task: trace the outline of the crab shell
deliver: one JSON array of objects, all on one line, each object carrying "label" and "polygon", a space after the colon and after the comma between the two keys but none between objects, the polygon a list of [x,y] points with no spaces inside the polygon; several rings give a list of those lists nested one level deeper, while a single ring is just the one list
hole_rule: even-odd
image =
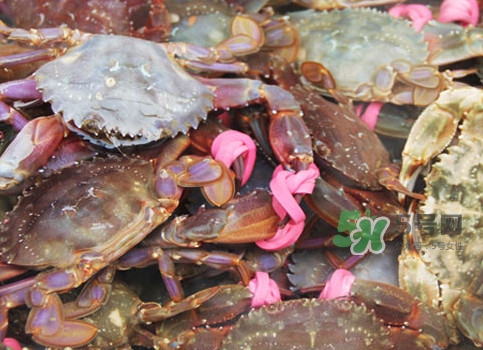
[{"label": "crab shell", "polygon": [[88,138],[92,142],[113,147],[143,144],[181,133],[186,133],[189,128],[197,126],[200,120],[206,118],[208,110],[212,108],[213,94],[210,89],[192,77],[168,55],[163,47],[152,42],[130,37],[114,35],[92,35],[86,42],[69,50],[62,56],[40,67],[34,75],[38,88],[43,94],[44,100],[50,102],[55,113],[61,113],[68,126]]},{"label": "crab shell", "polygon": [[[69,168],[41,183],[20,199],[16,207],[8,215],[1,228],[0,249],[0,261],[22,266],[41,268],[56,266],[60,268],[74,264],[84,250],[88,250],[102,254],[108,251],[117,253],[129,249],[169,216],[168,210],[162,209],[165,204],[157,197],[154,186],[155,170],[150,162],[135,158],[124,161],[118,158],[100,159]],[[110,256],[105,256],[106,261],[110,260]]]},{"label": "crab shell", "polygon": [[[299,64],[310,61],[320,63],[330,72],[336,83],[337,89],[350,98],[362,101],[376,100],[382,102],[409,103],[409,93],[403,85],[416,85],[416,89],[436,88],[440,83],[438,78],[427,75],[428,46],[422,34],[411,28],[409,21],[394,18],[388,14],[372,9],[346,9],[340,10],[317,12],[310,10],[291,13],[290,18],[295,23],[300,36],[300,47],[297,60]],[[398,86],[402,78],[402,89]]]},{"label": "crab shell", "polygon": [[365,306],[358,306],[353,302],[345,300],[333,300],[299,299],[289,301],[279,302],[250,312],[241,318],[225,339],[222,348],[226,349],[270,349],[274,348],[285,349],[341,349],[345,348],[358,349],[383,349],[390,348],[391,344],[388,338],[388,332],[381,320],[377,319],[373,312],[368,311]]}]

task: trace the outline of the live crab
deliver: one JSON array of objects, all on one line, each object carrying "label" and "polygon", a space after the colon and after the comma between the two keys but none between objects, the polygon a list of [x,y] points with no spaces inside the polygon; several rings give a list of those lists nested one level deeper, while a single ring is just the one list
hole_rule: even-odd
[{"label": "live crab", "polygon": [[[476,346],[483,347],[483,330],[481,320],[483,301],[481,293],[481,263],[482,255],[479,248],[481,244],[481,150],[482,146],[481,137],[483,91],[479,88],[468,86],[459,86],[442,93],[439,99],[425,109],[412,128],[403,152],[403,162],[400,176],[400,180],[411,188],[423,168],[436,158],[425,180],[425,199],[414,208],[415,214],[433,216],[434,222],[427,224],[412,225],[412,231],[404,237],[410,249],[403,249],[400,259],[400,285],[430,305],[439,307],[444,313],[453,330],[452,341],[457,344],[460,340],[460,332],[473,341]],[[442,215],[461,215],[460,231],[457,222],[447,234],[443,229]],[[443,249],[439,248],[439,244],[451,244],[460,243],[461,248]]]},{"label": "live crab", "polygon": [[[258,50],[263,36],[257,23],[247,17],[236,17],[232,24],[232,37],[213,48],[206,48],[179,42],[163,43],[159,44],[135,38],[115,35],[98,35],[85,33],[63,27],[28,31],[0,26],[0,32],[12,40],[25,41],[38,45],[57,45],[61,56],[39,68],[29,79],[8,82],[0,85],[0,108],[7,121],[14,122],[22,116],[5,101],[44,99],[51,103],[55,117],[34,119],[21,130],[18,136],[19,141],[3,154],[0,166],[3,190],[15,186],[33,173],[44,164],[70,129],[90,141],[108,148],[141,145],[186,132],[191,128],[196,128],[201,120],[206,119],[208,111],[218,108],[228,108],[261,101],[266,102],[273,117],[273,140],[283,137],[279,133],[286,129],[290,119],[298,120],[301,128],[301,143],[307,143],[309,139],[308,132],[300,120],[301,113],[299,105],[289,93],[281,88],[245,78],[228,79],[220,78],[204,78],[189,73],[172,58],[177,57],[188,70],[201,71],[243,73],[246,69],[246,65],[235,60],[235,56],[242,55]],[[282,141],[277,143],[283,148],[275,153],[286,156],[286,150]],[[138,54],[133,56],[124,47],[135,47]],[[26,54],[19,61],[28,61],[32,58]],[[282,162],[287,165],[289,160],[283,158]],[[310,163],[311,153],[306,159]],[[65,51],[64,46],[71,47]]]}]

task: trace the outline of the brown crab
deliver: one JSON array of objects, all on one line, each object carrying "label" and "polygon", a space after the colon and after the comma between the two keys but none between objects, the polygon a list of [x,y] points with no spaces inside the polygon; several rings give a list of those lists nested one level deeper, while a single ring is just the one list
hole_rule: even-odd
[{"label": "brown crab", "polygon": [[[244,284],[248,283],[253,274],[246,262],[238,255],[218,247],[222,245],[244,244],[270,238],[276,233],[280,219],[272,208],[272,195],[267,191],[257,190],[243,196],[238,196],[228,202],[220,208],[214,208],[206,209],[202,207],[195,214],[188,216],[178,216],[171,221],[154,230],[142,243],[140,247],[133,248],[117,261],[116,268],[120,270],[136,267],[144,267],[157,263],[165,286],[173,300],[180,300],[184,297],[179,279],[175,274],[175,267],[173,263],[187,261],[210,266],[219,269],[225,269],[234,270]],[[216,244],[215,250],[206,250],[203,245],[211,243]]]},{"label": "brown crab", "polygon": [[[219,302],[223,294],[234,295],[228,289],[221,286],[216,286],[197,292],[178,302],[171,301],[161,305],[155,302],[142,302],[129,286],[115,279],[112,285],[112,289],[108,301],[95,312],[81,319],[96,326],[99,330],[90,343],[80,348],[83,349],[116,349],[122,346],[143,346],[147,348],[169,349],[171,344],[175,344],[175,339],[191,339],[195,335],[189,322],[184,322],[183,326],[178,326],[179,334],[171,334],[164,336],[153,334],[144,326],[166,320],[166,324],[170,324],[169,318],[177,317],[173,320],[182,318],[175,315],[183,314],[187,311],[197,309],[206,302],[212,300],[212,303]],[[248,290],[244,295],[250,302],[250,295]],[[236,286],[243,290],[248,289],[242,286]],[[210,315],[206,312],[207,316],[215,317],[215,315]]]},{"label": "brown crab", "polygon": [[437,157],[425,179],[425,200],[421,201],[414,213],[415,219],[411,224],[412,228],[410,235],[405,236],[410,249],[403,249],[400,259],[400,284],[422,300],[442,310],[454,331],[452,342],[458,343],[459,339],[458,330],[474,342],[475,346],[483,347],[483,330],[481,320],[481,312],[483,305],[483,296],[481,292],[481,261],[483,257],[480,247],[481,241],[481,176],[482,152],[481,129],[483,114],[483,91],[479,88],[467,86],[459,86],[443,92],[438,99],[424,110],[414,125],[403,152],[403,161],[400,179],[410,187],[414,186],[415,181],[422,168]]},{"label": "brown crab", "polygon": [[[138,157],[115,157],[99,158],[69,168],[42,181],[24,195],[2,223],[0,243],[0,260],[4,263],[41,271],[35,278],[34,284],[22,290],[14,299],[24,299],[31,309],[26,329],[38,343],[61,346],[68,340],[75,333],[79,344],[87,343],[94,335],[97,329],[91,325],[81,321],[66,319],[58,294],[79,286],[120,257],[137,244],[156,227],[167,219],[176,208],[184,187],[198,186],[203,188],[210,199],[221,204],[229,199],[233,193],[217,191],[218,181],[225,179],[226,167],[208,157],[184,156],[177,159],[184,148],[182,138],[176,138],[167,144],[158,160],[144,160]],[[98,290],[100,294],[89,295],[88,310],[107,297],[108,286],[113,274],[108,270],[99,277],[103,287]],[[8,298],[2,300],[1,330],[4,335],[7,318],[6,312],[12,305]],[[225,188],[230,184],[223,183],[220,187]],[[217,198],[220,193],[225,199]]]},{"label": "brown crab", "polygon": [[83,4],[71,0],[65,1],[38,1],[34,3],[23,0],[2,0],[2,9],[5,13],[18,27],[25,28],[35,27],[42,28],[64,25],[84,31],[100,34],[118,34],[139,37],[150,40],[162,41],[168,36],[171,26],[169,15],[162,0],[116,0],[112,1],[96,0]]},{"label": "brown crab", "polygon": [[443,316],[435,310],[424,305],[417,298],[395,286],[354,278],[348,271],[338,269],[328,282],[318,300],[312,299],[302,299],[280,302],[250,312],[241,318],[223,342],[223,349],[267,347],[326,349],[337,349],[349,346],[358,349],[376,348],[381,349],[428,349],[443,348],[447,347],[446,329]]},{"label": "brown crab", "polygon": [[250,311],[247,315],[242,317],[224,340],[221,349],[262,348],[271,349],[275,348],[338,349],[349,346],[353,349],[366,349],[370,347],[380,349],[391,348],[391,343],[388,337],[389,333],[382,321],[375,316],[367,307],[357,305],[353,302],[345,300],[334,300],[299,299],[295,300],[284,301]]}]

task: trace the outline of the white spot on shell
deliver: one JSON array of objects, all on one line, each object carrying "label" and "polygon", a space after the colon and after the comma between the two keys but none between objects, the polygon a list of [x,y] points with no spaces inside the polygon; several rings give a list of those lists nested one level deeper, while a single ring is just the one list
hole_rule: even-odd
[{"label": "white spot on shell", "polygon": [[116,85],[116,80],[114,79],[116,78],[111,77],[107,78],[105,82],[106,86],[111,88],[112,87]]}]

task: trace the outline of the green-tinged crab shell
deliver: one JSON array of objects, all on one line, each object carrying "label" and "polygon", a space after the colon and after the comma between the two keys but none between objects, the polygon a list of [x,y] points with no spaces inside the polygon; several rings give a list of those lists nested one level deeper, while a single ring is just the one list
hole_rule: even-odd
[{"label": "green-tinged crab shell", "polygon": [[329,70],[337,84],[337,88],[349,97],[361,100],[368,100],[374,95],[375,81],[379,70],[383,69],[390,71],[396,69],[409,69],[409,67],[426,64],[429,51],[422,35],[414,30],[409,21],[394,18],[387,13],[378,11],[374,9],[346,9],[340,10],[316,12],[312,10],[295,12],[290,14],[290,18],[299,31],[301,48],[297,57],[298,62],[311,61],[321,63]]}]

